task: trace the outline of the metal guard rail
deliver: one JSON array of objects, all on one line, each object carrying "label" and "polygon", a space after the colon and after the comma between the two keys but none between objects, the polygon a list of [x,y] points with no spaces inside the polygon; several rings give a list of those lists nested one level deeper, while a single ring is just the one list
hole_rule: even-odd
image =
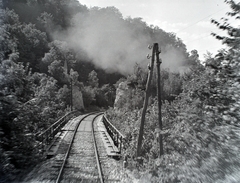
[{"label": "metal guard rail", "polygon": [[39,145],[42,145],[42,149],[45,147],[43,146],[50,144],[51,141],[54,137],[61,129],[73,116],[79,112],[80,111],[72,111],[70,112],[69,112],[59,119],[53,124],[51,126],[41,133],[37,135],[36,134],[36,139],[41,142],[40,143]]},{"label": "metal guard rail", "polygon": [[107,116],[103,115],[103,122],[105,126],[108,133],[112,139],[114,143],[118,148],[120,152],[121,153],[123,141],[125,137],[122,133],[121,135],[121,132],[118,132],[120,131],[115,128],[117,127],[114,127],[106,117]]}]

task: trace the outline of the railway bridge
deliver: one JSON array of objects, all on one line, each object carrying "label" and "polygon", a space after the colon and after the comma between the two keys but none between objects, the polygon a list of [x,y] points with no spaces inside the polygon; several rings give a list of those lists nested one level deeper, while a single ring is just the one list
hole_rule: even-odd
[{"label": "railway bridge", "polygon": [[39,167],[28,174],[24,181],[29,182],[87,182],[120,182],[122,178],[123,174],[120,173],[122,169],[122,158],[121,158],[122,144],[124,137],[109,121],[106,117],[103,112],[93,112],[86,114],[81,114],[77,111],[73,111],[68,113],[57,121],[46,130],[38,134],[37,137],[42,152],[47,158]]}]

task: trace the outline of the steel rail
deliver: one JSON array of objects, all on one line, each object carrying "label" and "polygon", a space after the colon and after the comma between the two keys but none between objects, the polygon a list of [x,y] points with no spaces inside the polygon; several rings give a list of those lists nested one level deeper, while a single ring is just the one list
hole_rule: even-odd
[{"label": "steel rail", "polygon": [[95,154],[97,163],[99,178],[101,183],[104,183],[103,173],[102,170],[99,158],[99,154],[98,153],[96,139],[94,133],[94,122],[96,118],[102,114],[104,113],[101,113],[97,115],[93,118],[92,123],[92,133],[93,137],[94,145]]},{"label": "steel rail", "polygon": [[63,174],[63,171],[66,163],[69,156],[72,145],[75,138],[75,136],[77,132],[79,126],[82,121],[89,116],[94,114],[99,112],[93,112],[91,113],[90,113],[86,115],[79,121],[74,130],[74,132],[70,143],[66,154],[65,155],[62,165],[57,178],[56,183],[59,183]]}]

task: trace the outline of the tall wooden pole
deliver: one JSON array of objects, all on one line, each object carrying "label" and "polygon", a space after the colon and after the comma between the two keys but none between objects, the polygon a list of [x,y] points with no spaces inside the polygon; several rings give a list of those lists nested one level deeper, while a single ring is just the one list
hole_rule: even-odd
[{"label": "tall wooden pole", "polygon": [[[157,70],[157,87],[158,103],[158,111],[159,109],[158,116],[158,120],[160,132],[162,131],[162,121],[161,106],[162,102],[161,101],[161,81],[160,68],[161,60],[159,58],[160,50],[159,52],[158,43],[156,46],[156,56],[157,62],[156,60]],[[164,155],[163,154],[163,142],[162,135],[161,133],[159,134],[160,156]]]},{"label": "tall wooden pole", "polygon": [[146,86],[145,97],[144,101],[143,108],[141,116],[141,120],[139,134],[137,146],[137,157],[141,156],[141,149],[143,137],[144,124],[145,120],[145,116],[147,108],[149,96],[150,96],[150,86],[153,74],[154,62],[155,58],[154,53],[155,55],[155,48],[157,44],[158,43],[155,43],[152,48],[152,56],[151,61],[149,66],[149,70],[147,82]]},{"label": "tall wooden pole", "polygon": [[71,100],[70,103],[71,107],[71,111],[73,111],[73,89],[72,78],[70,78],[71,89],[70,100]]}]

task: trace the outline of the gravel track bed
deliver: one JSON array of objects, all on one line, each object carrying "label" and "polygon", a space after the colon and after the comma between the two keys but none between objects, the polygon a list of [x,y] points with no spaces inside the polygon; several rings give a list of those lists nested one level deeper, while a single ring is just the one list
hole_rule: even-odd
[{"label": "gravel track bed", "polygon": [[[63,171],[63,175],[60,182],[72,182],[70,183],[79,182],[99,182],[99,177],[97,167],[96,159],[93,146],[93,140],[91,130],[91,119],[93,119],[93,115],[81,122],[76,135],[68,158]],[[62,139],[58,149],[56,155],[49,159],[48,159],[37,166],[27,175],[23,182],[50,183],[55,182],[57,178],[60,169],[67,150],[72,137],[74,128],[77,123],[83,116],[80,116],[70,121],[63,129],[61,136]],[[125,171],[122,167],[122,160],[116,160],[107,156],[107,152],[104,146],[97,124],[101,122],[99,116],[94,123],[95,134],[99,156],[104,177],[104,183],[113,182],[131,182]]]},{"label": "gravel track bed", "polygon": [[75,137],[74,142],[71,149],[63,174],[62,182],[79,182],[83,181],[88,182],[96,182],[98,178],[98,170],[97,168],[95,155],[93,142],[92,133],[88,131],[78,131],[78,132]]}]

